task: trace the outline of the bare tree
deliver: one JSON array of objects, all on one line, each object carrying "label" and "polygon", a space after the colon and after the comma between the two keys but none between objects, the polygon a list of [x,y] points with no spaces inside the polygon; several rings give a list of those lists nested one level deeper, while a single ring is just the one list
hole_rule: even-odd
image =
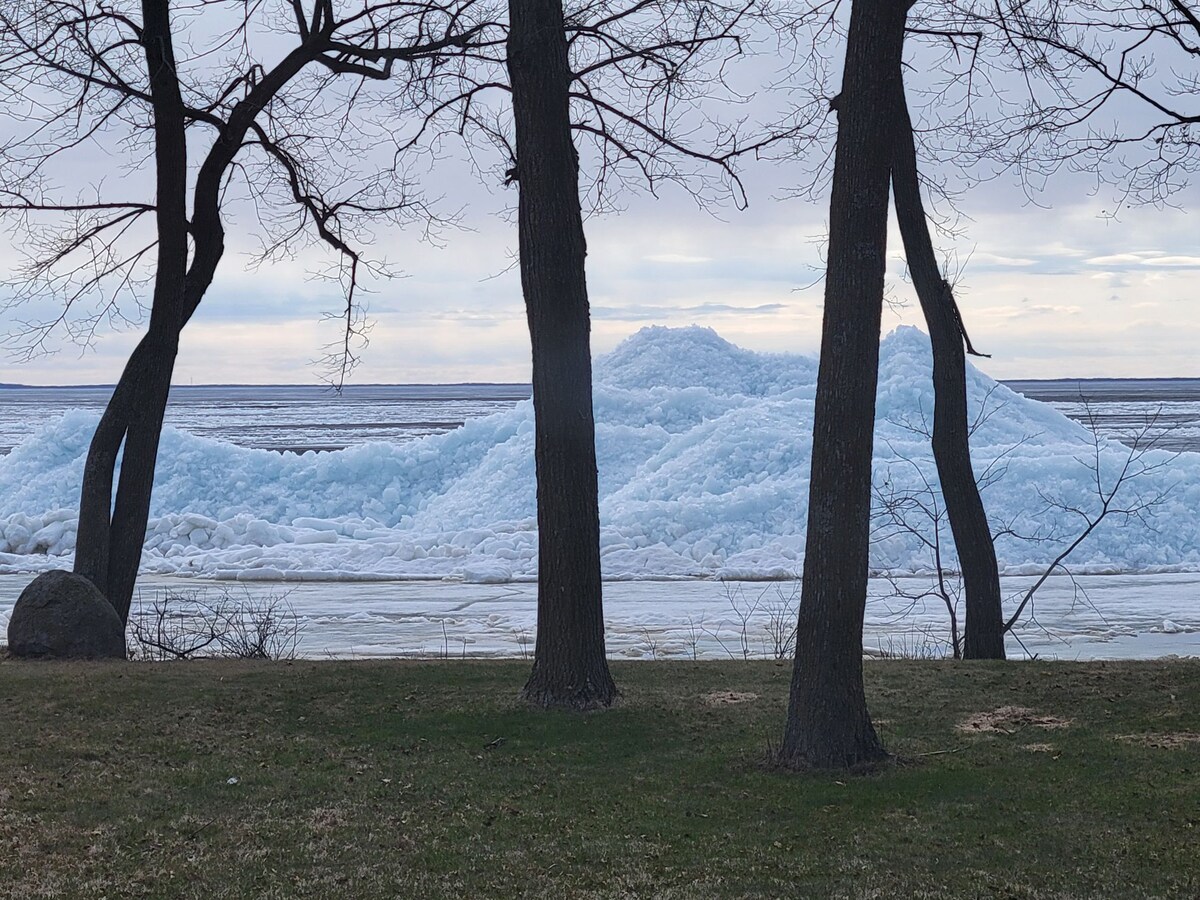
[{"label": "bare tree", "polygon": [[694,3],[689,0],[609,0],[565,5],[559,0],[509,2],[508,39],[504,54],[476,54],[473,69],[457,72],[427,98],[427,117],[405,147],[438,140],[450,131],[465,136],[470,147],[487,140],[501,150],[506,182],[518,188],[519,263],[532,347],[539,541],[538,627],[533,670],[523,693],[528,702],[544,707],[591,708],[608,706],[616,696],[605,654],[586,272],[585,209],[604,210],[617,186],[640,184],[654,192],[665,183],[679,184],[703,201],[745,200],[734,162],[762,144],[742,140],[737,123],[714,123],[702,103],[716,95],[739,99],[724,83],[725,65],[743,52],[742,27],[760,0]]},{"label": "bare tree", "polygon": [[[990,540],[1005,539],[1032,546],[1057,545],[1057,549],[1030,586],[1006,598],[1011,610],[1002,621],[1003,634],[1014,634],[1021,621],[1031,621],[1036,595],[1052,575],[1066,576],[1075,583],[1077,594],[1087,599],[1069,564],[1070,558],[1105,521],[1154,529],[1153,515],[1169,496],[1174,485],[1155,484],[1152,476],[1162,473],[1178,455],[1163,449],[1171,440],[1171,428],[1161,426],[1156,413],[1123,439],[1127,445],[1122,449],[1101,434],[1095,410],[1081,397],[1090,437],[1089,450],[1074,459],[1086,474],[1087,489],[1078,496],[1068,497],[1033,484],[1029,486],[1042,505],[1032,518],[1040,523],[1062,519],[1078,523],[1076,527],[1038,525],[1019,527],[1017,519],[1001,524]],[[894,597],[913,607],[932,597],[946,606],[950,630],[949,646],[956,659],[963,654],[958,624],[958,607],[965,579],[945,562],[943,532],[947,516],[935,484],[931,483],[916,460],[895,449],[896,467],[908,471],[875,487],[878,538],[901,536],[925,548],[931,581],[914,589],[901,583],[906,580],[885,574]],[[1005,479],[1008,473],[1007,459],[1033,436],[1027,436],[991,459],[978,479],[981,491]],[[971,426],[972,432],[1000,407],[987,410],[987,402]],[[897,423],[927,437],[929,433],[927,423]]]},{"label": "bare tree", "polygon": [[[537,705],[583,707],[611,704],[615,693],[604,657],[596,475],[589,342],[590,323],[584,269],[586,251],[578,173],[580,162],[571,131],[594,142],[593,202],[603,205],[608,181],[629,171],[653,190],[660,179],[684,182],[700,197],[714,188],[744,202],[733,162],[756,146],[741,144],[736,131],[717,126],[707,144],[697,139],[685,117],[686,107],[721,84],[722,66],[742,49],[738,29],[757,2],[695,4],[673,0],[587,4],[564,18],[562,0],[511,0],[508,55],[516,140],[514,171],[520,191],[520,262],[532,342],[537,450],[539,539],[539,615],[535,663],[523,695]],[[578,104],[579,113],[573,124],[571,105]]]},{"label": "bare tree", "polygon": [[902,579],[889,572],[882,573],[890,585],[891,596],[906,602],[906,614],[927,599],[935,598],[946,608],[950,629],[950,650],[955,659],[963,658],[959,621],[959,603],[962,593],[961,584],[952,577],[944,560],[943,529],[947,514],[939,499],[939,493],[914,460],[901,457],[901,463],[911,468],[920,484],[915,488],[903,488],[889,478],[883,483],[873,487],[876,508],[879,521],[875,527],[877,536],[884,538],[900,536],[914,540],[929,556],[934,578],[929,585],[913,590],[901,584]]},{"label": "bare tree", "polygon": [[[966,387],[966,354],[983,356],[974,349],[949,280],[943,276],[934,248],[929,210],[938,211],[933,223],[951,231],[957,203],[955,189],[988,177],[1001,149],[994,143],[1009,127],[1010,100],[999,98],[992,78],[997,66],[990,44],[984,56],[985,33],[951,4],[911,4],[905,27],[906,63],[894,103],[902,119],[896,138],[892,189],[909,272],[931,339],[935,404],[932,442],[944,504],[966,582],[966,629],[964,653],[969,658],[1004,658],[1004,640],[998,571],[987,518],[971,462]],[[953,161],[932,178],[918,163],[918,152],[927,161]],[[909,109],[909,94],[919,97],[921,117],[919,138]],[[840,23],[833,14],[821,22],[824,30],[837,35]],[[948,167],[958,173],[956,185],[941,174]],[[927,207],[921,194],[932,195],[935,202]]]},{"label": "bare tree", "polygon": [[[1032,188],[1067,164],[1122,184],[1118,202],[1166,203],[1200,166],[1195,129],[1200,120],[1200,108],[1191,102],[1200,92],[1200,5],[1180,0],[1129,3],[1004,0],[965,1],[945,5],[910,30],[946,43],[960,61],[962,111],[941,126],[953,135],[952,147],[978,162],[1015,166]],[[1005,620],[987,518],[971,473],[962,352],[974,353],[949,283],[940,276],[922,205],[912,119],[898,140],[893,189],[910,271],[928,325],[933,349],[936,410],[933,442],[942,488],[964,576],[967,614],[963,654],[968,658],[1004,658],[1004,636],[1014,622]],[[994,79],[1006,77],[1018,85],[1019,104],[1001,96]],[[944,101],[944,84],[934,96]],[[904,96],[898,99],[909,118]]]},{"label": "bare tree", "polygon": [[571,139],[570,98],[571,75],[561,0],[511,0],[507,60],[511,79],[516,141],[515,177],[520,190],[518,219],[521,277],[532,343],[539,542],[538,629],[533,669],[522,696],[537,706],[583,709],[610,706],[617,694],[606,660],[601,592],[598,497],[589,342],[590,325],[584,260],[586,252],[578,179],[578,155]]},{"label": "bare tree", "polygon": [[933,362],[934,412],[932,443],[941,489],[963,575],[966,598],[966,623],[961,655],[968,659],[1001,659],[1005,658],[1003,618],[998,568],[990,527],[971,460],[965,353],[974,353],[950,284],[942,276],[935,253],[922,200],[913,127],[902,83],[894,102],[899,116],[892,169],[892,191],[909,270],[930,335]]},{"label": "bare tree", "polygon": [[[87,457],[81,499],[75,570],[93,581],[127,621],[148,517],[156,456],[180,334],[207,292],[225,251],[224,205],[239,183],[269,223],[265,257],[289,253],[305,238],[320,241],[339,256],[346,306],[340,377],[353,360],[355,294],[365,262],[355,246],[365,220],[406,218],[415,205],[390,171],[342,186],[351,193],[337,197],[337,175],[345,172],[325,154],[354,133],[344,111],[367,82],[390,79],[398,68],[406,79],[426,78],[449,55],[463,53],[485,34],[485,23],[470,20],[474,1],[427,3],[363,1],[339,16],[330,0],[291,3],[285,22],[292,41],[273,66],[264,66],[254,48],[271,35],[262,29],[286,27],[262,4],[204,0],[187,8],[190,32],[209,25],[190,42],[193,58],[178,58],[170,2],[159,0],[111,4],[90,0],[16,0],[0,9],[0,71],[11,120],[24,127],[24,134],[0,148],[0,208],[31,241],[28,296],[57,298],[63,312],[33,330],[34,348],[79,305],[98,298],[100,309],[84,319],[84,336],[106,318],[122,315],[118,303],[152,280],[148,330],[132,354],[101,419]],[[56,169],[73,153],[107,143],[131,147],[130,168],[150,163],[155,181],[154,197],[112,199],[103,178],[88,186],[95,198],[61,200],[49,189]],[[45,230],[36,224],[44,216],[66,215],[66,226]],[[198,167],[189,166],[189,148],[201,147]],[[339,79],[350,83],[348,92],[333,89]],[[120,480],[112,490],[120,455]]]},{"label": "bare tree", "polygon": [[1167,203],[1200,169],[1200,142],[1195,131],[1200,123],[1200,5],[1192,0],[977,0],[958,0],[964,23],[980,29],[1025,82],[1030,99],[1004,136],[1009,162],[1018,163],[1041,181],[1068,166],[1119,184],[1118,202]]},{"label": "bare tree", "polygon": [[1053,574],[1071,574],[1066,564],[1069,557],[1107,520],[1119,521],[1123,525],[1138,523],[1149,529],[1154,511],[1167,500],[1173,486],[1144,488],[1140,483],[1169,466],[1179,454],[1163,451],[1160,446],[1170,431],[1160,426],[1157,414],[1151,416],[1132,434],[1125,438],[1126,452],[1118,463],[1105,465],[1105,452],[1111,442],[1101,435],[1094,409],[1084,400],[1085,422],[1091,434],[1090,453],[1075,460],[1088,471],[1091,489],[1086,497],[1076,500],[1050,495],[1040,487],[1035,488],[1046,510],[1066,514],[1079,523],[1079,530],[1063,546],[1031,586],[1015,598],[1016,606],[1004,622],[1004,633],[1009,633],[1031,609],[1037,592]]},{"label": "bare tree", "polygon": [[[938,465],[939,481],[931,481],[916,460],[889,442],[890,455],[899,461],[888,468],[883,482],[874,486],[877,538],[904,536],[917,542],[929,555],[929,569],[936,575],[930,587],[913,591],[901,586],[899,579],[885,573],[895,596],[914,605],[931,597],[937,598],[947,609],[951,634],[949,645],[954,658],[964,657],[963,636],[960,629],[959,605],[964,596],[967,578],[966,568],[960,558],[956,578],[945,562],[946,541],[942,531],[950,518],[945,488],[941,484],[942,472]],[[1006,476],[1008,457],[1033,437],[1027,436],[990,459],[972,478],[973,487],[980,493]],[[983,425],[1007,405],[992,401],[998,385],[994,385],[983,397],[966,429],[966,445]],[[894,419],[892,423],[932,443],[934,427],[922,409],[919,416]],[[1001,535],[1034,543],[1048,540],[1048,535],[1019,533],[1012,522],[1006,522],[995,533],[989,528],[987,537],[995,560],[994,542]],[[915,487],[902,486],[904,481],[916,481]]]},{"label": "bare tree", "polygon": [[887,757],[867,711],[862,674],[862,636],[868,576],[873,436],[886,251],[889,185],[898,115],[896,104],[908,0],[852,0],[841,93],[835,98],[838,126],[829,221],[829,241],[821,351],[815,402],[808,524],[795,659],[785,731],[778,758],[783,767],[847,768],[874,763]]},{"label": "bare tree", "polygon": [[286,593],[274,593],[257,597],[244,590],[239,594],[225,588],[156,592],[149,598],[138,596],[132,606],[128,627],[128,657],[133,660],[166,661],[216,657],[226,658],[280,660],[294,659],[298,653],[304,625],[289,602]]}]

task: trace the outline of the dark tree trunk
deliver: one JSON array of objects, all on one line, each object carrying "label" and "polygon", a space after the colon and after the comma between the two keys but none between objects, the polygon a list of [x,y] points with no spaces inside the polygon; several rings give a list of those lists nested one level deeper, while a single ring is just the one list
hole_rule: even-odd
[{"label": "dark tree trunk", "polygon": [[[146,335],[139,344],[123,372],[91,444],[84,474],[74,571],[91,579],[103,592],[123,621],[127,621],[145,534],[158,445],[177,346],[177,335]],[[123,451],[115,504],[112,490],[118,451]]]},{"label": "dark tree trunk", "polygon": [[578,188],[578,159],[571,137],[568,91],[571,80],[561,0],[509,0],[510,28],[507,51],[516,129],[520,271],[532,344],[539,555],[537,634],[534,667],[522,695],[536,706],[584,709],[610,706],[617,694],[606,659],[599,552],[598,494],[591,384],[590,323],[585,273],[586,250]]},{"label": "dark tree trunk", "polygon": [[965,334],[951,286],[942,278],[923,209],[912,125],[901,85],[897,102],[900,113],[892,180],[897,215],[910,273],[928,327],[932,349],[935,404],[932,445],[943,495],[963,575],[966,600],[966,622],[962,654],[967,659],[1005,659],[1004,630],[998,569],[991,531],[975,477],[970,454],[964,341]]},{"label": "dark tree trunk", "polygon": [[[124,370],[90,446],[82,487],[75,571],[91,579],[114,606],[122,621],[127,621],[144,539],[158,446],[184,312],[185,283],[188,259],[186,194],[187,162],[184,110],[176,71],[168,1],[143,0],[143,43],[152,100],[155,140],[157,257],[149,328]],[[115,505],[112,490],[116,458],[123,451]]]},{"label": "dark tree trunk", "polygon": [[836,103],[839,121],[832,191],[823,330],[815,408],[807,538],[795,658],[787,720],[778,762],[789,768],[850,768],[874,763],[887,757],[867,711],[862,674],[862,630],[867,589],[874,420],[885,265],[892,136],[896,121],[895,84],[899,77],[907,3],[897,0],[853,0],[842,92]]},{"label": "dark tree trunk", "polygon": [[[127,619],[145,537],[159,442],[181,331],[194,313],[212,281],[224,251],[224,229],[220,214],[222,181],[255,118],[277,92],[313,58],[307,46],[291,52],[263,77],[247,97],[237,104],[197,173],[190,233],[193,241],[192,261],[188,266],[187,161],[184,110],[176,75],[168,3],[161,0],[143,0],[144,43],[150,77],[156,147],[158,256],[150,328],[128,361],[91,444],[82,489],[75,571],[88,577],[104,592],[123,620]],[[123,458],[114,502],[113,484],[118,454]]]}]

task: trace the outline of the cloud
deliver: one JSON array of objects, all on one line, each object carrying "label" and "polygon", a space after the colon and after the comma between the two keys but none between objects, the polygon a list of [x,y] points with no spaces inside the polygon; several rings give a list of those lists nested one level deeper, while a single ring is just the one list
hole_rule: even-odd
[{"label": "cloud", "polygon": [[1194,256],[1161,256],[1145,260],[1145,264],[1152,266],[1182,267],[1191,268],[1200,268],[1200,257]]},{"label": "cloud", "polygon": [[[1001,178],[962,193],[959,227],[935,234],[936,249],[955,278],[973,340],[997,354],[986,369],[1007,377],[1191,374],[1196,371],[1194,347],[1200,339],[1200,301],[1192,284],[1200,263],[1193,218],[1178,209],[1127,208],[1118,222],[1098,216],[1104,201],[1066,176],[1044,207],[1031,207]],[[588,218],[588,290],[594,306],[593,348],[601,353],[645,324],[711,324],[732,342],[758,351],[807,350],[819,345],[828,201],[808,202],[787,192],[805,177],[803,163],[780,162],[746,167],[752,202],[748,211],[725,210],[721,218],[699,215],[688,192],[666,188],[658,195],[621,195],[622,212]],[[425,191],[464,211],[462,230],[447,229],[442,247],[419,241],[415,233],[379,227],[372,252],[408,275],[404,280],[372,282],[367,299],[375,326],[358,381],[528,380],[529,346],[518,272],[511,267],[518,237],[510,215],[517,193],[489,187],[466,162],[423,178]],[[336,334],[336,323],[321,323],[321,312],[337,311],[344,300],[338,285],[308,277],[327,260],[318,247],[249,273],[242,254],[259,246],[247,228],[230,226],[230,249],[209,295],[185,333],[178,372],[199,382],[313,382],[312,360]],[[115,381],[142,328],[120,334],[105,333],[84,359],[71,348],[53,360],[17,365],[0,358],[0,382]],[[920,312],[897,258],[901,244],[894,223],[889,238],[892,295],[911,300],[907,310],[885,312],[885,320],[921,324]],[[0,238],[0,280],[16,276],[17,247]],[[1131,342],[1130,331],[1150,313],[1163,321],[1157,330]],[[1200,208],[1200,181],[1179,198],[1181,207]],[[20,318],[16,311],[0,309],[0,334]],[[1157,311],[1135,306],[1151,300],[1162,303]]]},{"label": "cloud", "polygon": [[[432,311],[423,316],[424,319],[441,322],[450,322],[458,325],[484,327],[516,321],[525,324],[525,312],[522,306],[507,306],[503,308],[485,310],[474,308],[456,308]],[[396,318],[396,313],[388,313],[388,318]]]},{"label": "cloud", "polygon": [[770,303],[747,307],[716,303],[707,303],[691,306],[647,305],[636,305],[621,307],[608,307],[598,306],[592,308],[592,318],[599,319],[634,322],[645,321],[660,321],[682,317],[701,317],[727,315],[772,315],[788,309],[787,305],[778,303]]},{"label": "cloud", "polygon": [[1007,256],[995,253],[977,252],[971,256],[971,262],[987,266],[1012,267],[1027,267],[1037,265],[1037,259]]},{"label": "cloud", "polygon": [[1086,260],[1086,264],[1094,266],[1111,266],[1138,265],[1144,262],[1145,254],[1144,253],[1133,252],[1135,253],[1122,253],[1093,257]]},{"label": "cloud", "polygon": [[1082,307],[1073,305],[1031,304],[1027,298],[1022,300],[1022,306],[1003,306],[980,309],[979,314],[1001,319],[1016,319],[1034,316],[1063,315],[1075,316],[1083,312]]},{"label": "cloud", "polygon": [[688,255],[673,253],[664,253],[643,256],[642,259],[646,261],[663,264],[692,265],[706,263],[712,261],[712,257]]},{"label": "cloud", "polygon": [[1180,268],[1200,268],[1200,256],[1180,255],[1170,255],[1160,250],[1143,250],[1093,257],[1085,261],[1088,265],[1101,266],[1136,267],[1144,266]]}]

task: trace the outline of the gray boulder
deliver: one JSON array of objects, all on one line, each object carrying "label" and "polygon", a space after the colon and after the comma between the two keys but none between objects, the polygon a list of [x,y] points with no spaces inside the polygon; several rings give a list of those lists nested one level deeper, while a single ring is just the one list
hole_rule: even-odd
[{"label": "gray boulder", "polygon": [[8,650],[14,657],[61,659],[122,659],[126,657],[125,629],[115,610],[95,585],[85,577],[68,572],[55,570],[41,574],[26,587],[15,604],[8,625]]}]

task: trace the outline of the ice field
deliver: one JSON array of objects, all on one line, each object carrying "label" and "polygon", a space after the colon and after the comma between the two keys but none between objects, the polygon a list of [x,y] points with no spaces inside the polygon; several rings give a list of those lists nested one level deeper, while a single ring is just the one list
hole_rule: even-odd
[{"label": "ice field", "polygon": [[[398,444],[377,442],[328,453],[279,453],[244,448],[169,428],[163,438],[144,562],[146,573],[277,580],[452,577],[486,583],[530,579],[536,574],[532,407],[528,401],[446,432]],[[735,348],[705,328],[643,330],[597,362],[595,400],[601,500],[603,571],[609,580],[670,577],[775,578],[795,576],[802,562],[815,362],[799,355],[763,355]],[[1005,536],[996,545],[1003,572],[1022,575],[1043,566],[1080,527],[1077,517],[1053,504],[1088,510],[1096,506],[1091,433],[1045,404],[1025,399],[973,369],[970,392],[981,421],[972,441],[978,469],[1000,465],[1004,474],[985,490],[991,520],[1037,542]],[[75,513],[84,458],[97,413],[72,410],[39,430],[0,461],[0,565],[3,571],[33,571],[66,564],[74,550]],[[1152,452],[1142,460],[1162,467],[1130,484],[1122,500],[1163,498],[1144,521],[1112,517],[1071,558],[1076,572],[1200,571],[1200,454]],[[921,424],[932,412],[927,339],[916,329],[899,329],[883,342],[878,399],[876,481],[890,491],[918,490],[937,479]],[[917,538],[881,528],[871,559],[874,569],[915,574],[929,570],[930,556]],[[1109,483],[1129,455],[1115,440],[1100,449],[1101,482]]]},{"label": "ice field", "polygon": [[[166,423],[196,436],[211,437],[240,446],[279,450],[334,450],[371,441],[400,442],[457,428],[465,421],[510,407],[517,401],[530,397],[529,385],[495,384],[465,384],[457,385],[348,385],[339,396],[323,385],[257,386],[250,385],[172,386]],[[101,414],[111,393],[111,386],[41,387],[0,387],[0,454],[6,454],[38,431],[40,427],[71,409]]]},{"label": "ice field", "polygon": [[[398,443],[374,441],[333,452],[271,453],[168,427],[163,438],[142,572],[151,577],[235,580],[250,585],[280,582],[323,594],[332,608],[365,596],[412,595],[396,581],[436,579],[451,591],[498,584],[531,606],[536,560],[532,404],[508,400],[498,412],[466,419],[461,426]],[[729,605],[722,580],[794,579],[802,565],[816,361],[805,356],[761,354],[734,347],[710,330],[649,328],[595,362],[595,399],[602,521],[602,566],[612,598],[626,590],[653,596],[664,628],[687,620],[670,596],[691,596],[714,616]],[[1096,470],[1105,488],[1129,460],[1129,448],[1112,440],[1095,447],[1091,432],[1044,403],[1030,400],[972,369],[973,449],[978,470],[992,473],[983,496],[995,528],[1013,532],[996,543],[1002,572],[1015,579],[1041,570],[1083,526],[1076,512],[1097,510]],[[1142,632],[1187,633],[1198,626],[1200,569],[1200,454],[1153,450],[1136,462],[1152,469],[1125,486],[1115,505],[1149,506],[1142,517],[1111,516],[1069,560],[1073,572],[1092,575],[1176,574],[1169,607],[1148,599],[1120,632],[1081,618],[1079,631],[1113,640]],[[99,412],[70,410],[38,427],[0,461],[0,574],[70,566],[83,458]],[[875,484],[892,497],[937,485],[925,434],[933,414],[928,339],[916,329],[900,328],[883,341],[876,427]],[[931,555],[919,536],[890,526],[880,513],[872,557],[875,572],[917,577],[931,570]],[[909,516],[914,531],[929,537],[931,522]],[[911,610],[897,633],[923,620]],[[477,649],[492,652],[506,642],[494,640]],[[529,622],[502,628],[509,638]],[[649,628],[634,615],[629,629]],[[880,619],[900,621],[892,609]]]}]

